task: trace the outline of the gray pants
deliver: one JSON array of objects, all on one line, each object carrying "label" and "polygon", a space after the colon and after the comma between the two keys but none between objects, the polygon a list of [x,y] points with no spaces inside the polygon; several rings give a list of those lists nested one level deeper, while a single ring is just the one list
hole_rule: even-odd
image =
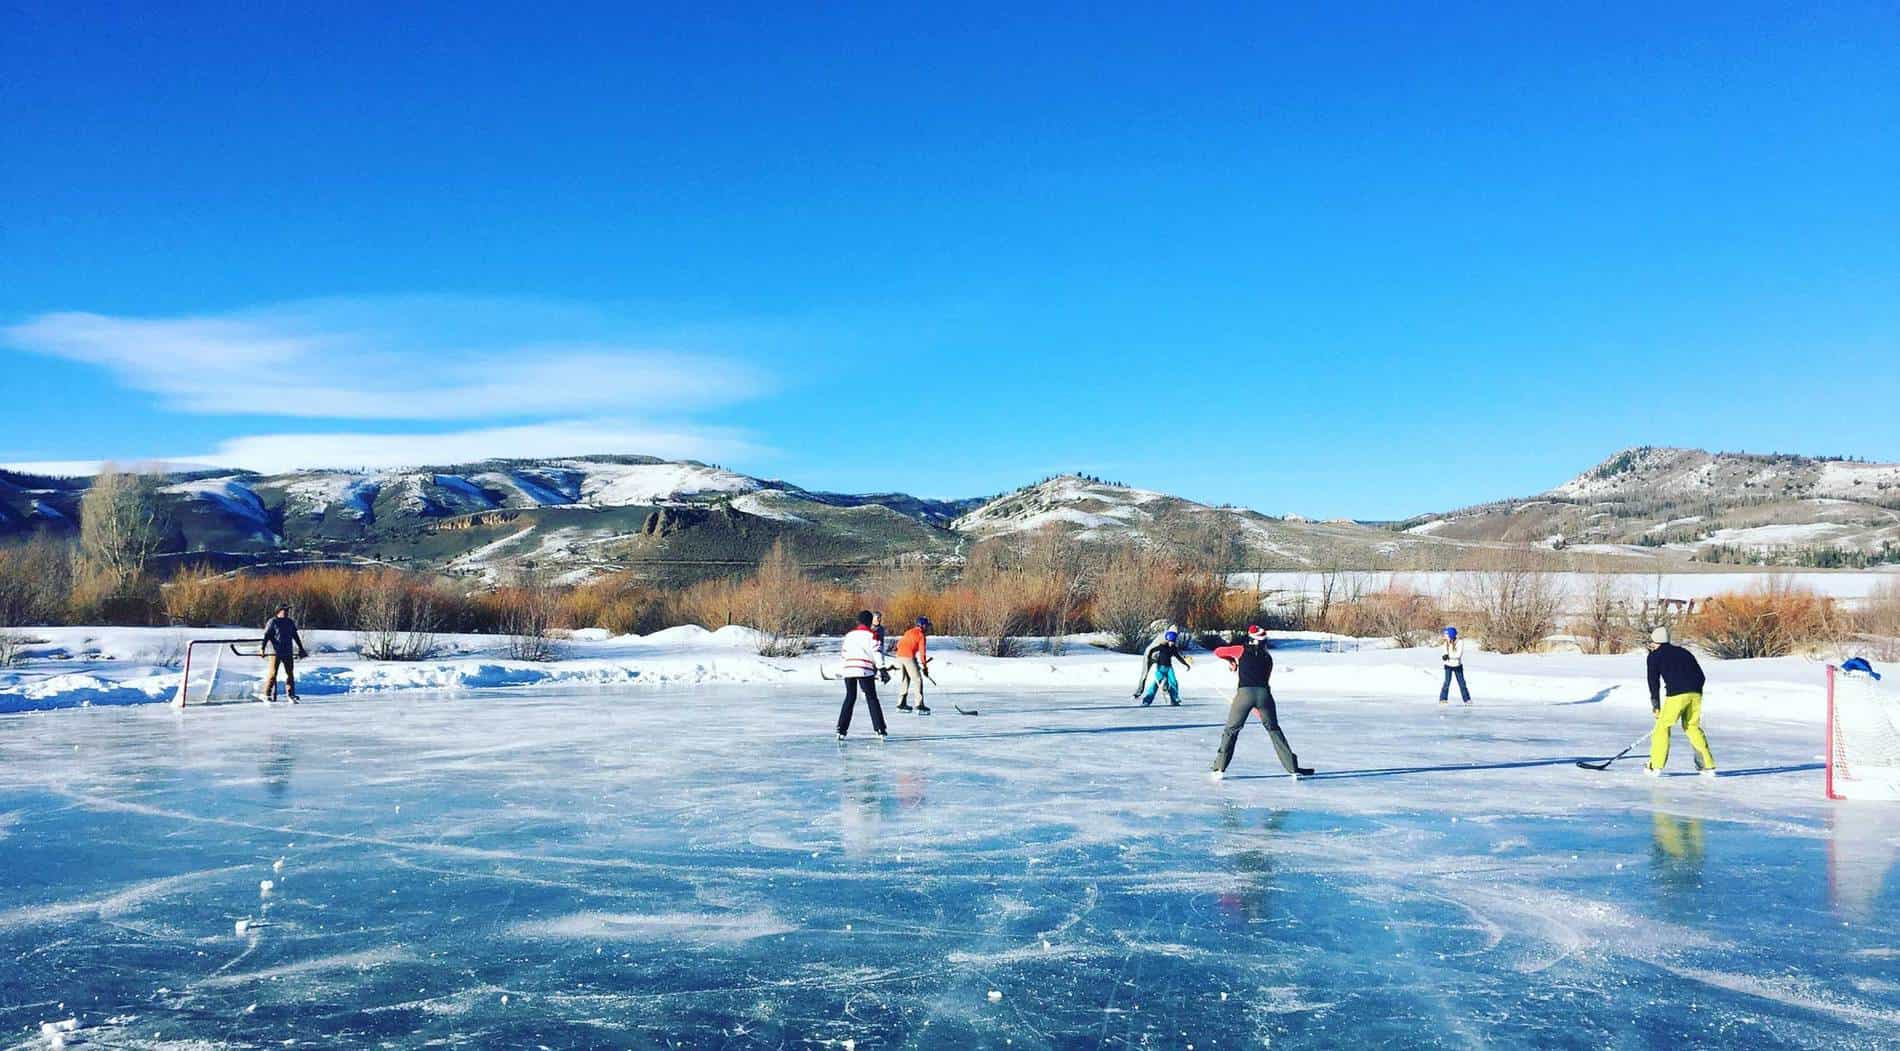
[{"label": "gray pants", "polygon": [[1213,769],[1224,772],[1231,761],[1237,738],[1251,712],[1258,712],[1281,762],[1287,773],[1294,773],[1298,768],[1298,759],[1288,744],[1278,722],[1274,699],[1268,687],[1240,687],[1233,698]]},{"label": "gray pants", "polygon": [[900,703],[908,703],[913,684],[915,684],[919,704],[923,704],[924,692],[924,680],[921,667],[917,659],[913,657],[900,657],[897,662],[902,678],[902,692]]}]

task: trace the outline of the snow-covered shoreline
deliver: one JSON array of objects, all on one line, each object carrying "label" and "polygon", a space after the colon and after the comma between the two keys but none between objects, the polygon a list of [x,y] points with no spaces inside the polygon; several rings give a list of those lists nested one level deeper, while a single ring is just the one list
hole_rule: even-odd
[{"label": "snow-covered shoreline", "polygon": [[[311,657],[299,665],[300,691],[305,698],[518,688],[641,688],[715,685],[819,686],[821,668],[835,667],[836,640],[819,639],[811,653],[797,657],[760,657],[750,629],[679,627],[644,636],[607,637],[603,632],[582,632],[560,643],[558,659],[545,662],[510,660],[503,639],[485,635],[445,635],[439,656],[412,662],[367,660],[355,652],[356,638],[347,632],[309,631]],[[187,638],[254,638],[246,629],[106,628],[32,628],[21,667],[0,670],[0,713],[170,702],[181,678],[176,663]],[[1379,640],[1353,640],[1315,633],[1276,634],[1276,692],[1285,697],[1436,697],[1440,675],[1436,646],[1398,650]],[[1647,710],[1642,652],[1608,656],[1569,654],[1503,655],[1475,651],[1467,660],[1473,692],[1480,703],[1598,704]],[[963,688],[994,690],[1100,689],[1109,698],[1127,698],[1136,688],[1140,658],[1112,652],[1076,637],[1061,656],[1044,653],[1038,642],[1025,657],[993,658],[970,652],[954,637],[933,639],[934,673],[947,695]],[[1707,660],[1712,705],[1773,721],[1820,725],[1825,713],[1825,662],[1805,656],[1747,661]],[[1232,689],[1233,677],[1219,660],[1203,654],[1180,678],[1186,694],[1223,695]],[[255,676],[262,662],[239,664]]]}]

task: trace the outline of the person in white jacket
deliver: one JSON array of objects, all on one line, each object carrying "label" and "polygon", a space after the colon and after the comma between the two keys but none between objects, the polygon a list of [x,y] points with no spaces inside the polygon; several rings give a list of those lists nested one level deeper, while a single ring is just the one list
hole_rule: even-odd
[{"label": "person in white jacket", "polygon": [[882,662],[881,645],[872,627],[874,617],[870,611],[861,611],[857,617],[857,626],[845,635],[841,644],[846,692],[836,728],[838,739],[843,742],[848,733],[858,695],[862,691],[875,731],[880,739],[887,737],[887,727],[876,691],[876,678]]},{"label": "person in white jacket", "polygon": [[1464,704],[1471,704],[1471,698],[1466,681],[1463,664],[1463,643],[1456,628],[1448,626],[1444,630],[1445,641],[1441,659],[1444,669],[1444,674],[1439,700],[1441,704],[1448,703],[1450,687],[1455,676]]}]

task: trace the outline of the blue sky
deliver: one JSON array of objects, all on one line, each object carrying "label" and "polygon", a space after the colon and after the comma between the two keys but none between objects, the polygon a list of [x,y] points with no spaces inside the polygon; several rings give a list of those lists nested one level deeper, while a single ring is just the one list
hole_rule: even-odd
[{"label": "blue sky", "polygon": [[1311,5],[939,5],[933,11],[707,5],[415,5],[393,16],[374,5],[178,4],[157,8],[14,2],[0,15],[0,374],[7,378],[0,462],[197,457],[257,467],[611,451],[690,455],[811,486],[973,496],[1071,469],[1264,511],[1394,517],[1544,489],[1630,443],[1900,457],[1900,19],[1889,5]]}]

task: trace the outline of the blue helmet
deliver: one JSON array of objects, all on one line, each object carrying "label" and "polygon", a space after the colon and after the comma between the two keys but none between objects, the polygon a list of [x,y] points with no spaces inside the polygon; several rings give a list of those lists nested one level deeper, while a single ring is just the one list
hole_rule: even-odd
[{"label": "blue helmet", "polygon": [[1170,630],[1163,635],[1166,642],[1175,642],[1178,638],[1177,632]]},{"label": "blue helmet", "polygon": [[1447,626],[1444,630],[1445,637],[1452,639],[1456,639],[1458,634],[1456,627]]},{"label": "blue helmet", "polygon": [[919,616],[915,622],[916,626],[921,628],[928,629],[931,625],[929,618],[925,616]]}]

